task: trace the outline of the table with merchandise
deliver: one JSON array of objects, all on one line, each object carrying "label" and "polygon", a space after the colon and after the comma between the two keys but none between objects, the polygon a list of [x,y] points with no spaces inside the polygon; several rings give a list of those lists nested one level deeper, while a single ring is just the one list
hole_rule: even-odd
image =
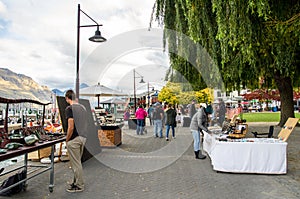
[{"label": "table with merchandise", "polygon": [[212,166],[215,171],[225,172],[244,173],[251,173],[274,174],[287,174],[287,143],[279,139],[271,138],[249,138],[235,139],[227,138],[227,135],[222,133],[221,131],[216,131],[211,134],[204,132],[203,146],[203,150],[206,151],[210,158]]},{"label": "table with merchandise", "polygon": [[[46,132],[44,128],[44,120],[45,106],[51,103],[43,103],[35,100],[25,99],[8,99],[0,97],[0,103],[6,104],[5,117],[5,121],[4,125],[0,129],[0,161],[4,161],[13,158],[24,155],[24,164],[16,168],[12,168],[7,171],[3,168],[1,168],[0,176],[5,176],[11,173],[15,173],[13,176],[22,172],[22,178],[6,187],[0,189],[0,193],[1,195],[6,193],[13,188],[19,185],[22,185],[22,189],[25,190],[27,186],[27,181],[37,176],[46,172],[46,171],[50,171],[50,176],[49,191],[52,192],[54,185],[54,157],[55,145],[65,141],[65,135],[60,132]],[[9,105],[14,104],[19,104],[22,103],[27,103],[41,105],[43,106],[43,111],[41,123],[38,125],[33,125],[27,126],[27,122],[23,122],[18,128],[9,128],[12,126],[8,122],[8,113]],[[51,147],[50,161],[50,165],[28,165],[28,153],[36,151],[47,147]],[[27,171],[29,167],[39,167],[40,169],[32,174],[28,175]],[[11,176],[9,176],[8,180]]]}]

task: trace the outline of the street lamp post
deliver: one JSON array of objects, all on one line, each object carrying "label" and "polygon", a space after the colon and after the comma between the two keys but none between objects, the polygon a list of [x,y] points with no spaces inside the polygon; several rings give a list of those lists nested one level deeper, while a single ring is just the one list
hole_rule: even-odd
[{"label": "street lamp post", "polygon": [[150,86],[149,81],[148,84],[147,88],[148,92],[148,109],[150,106],[150,88],[152,88],[152,91],[154,91],[154,87],[152,86]]},{"label": "street lamp post", "polygon": [[[101,32],[99,30],[99,26],[102,26],[102,24],[99,24],[82,10],[80,8],[80,4],[78,4],[78,11],[77,36],[77,49],[76,66],[76,98],[78,101],[79,97],[79,64],[80,46],[80,28],[83,27],[97,27],[97,30],[95,31],[95,35],[89,38],[90,41],[97,42],[105,42],[106,40],[105,38],[101,36]],[[82,13],[90,19],[96,24],[93,25],[80,25],[80,13]]]},{"label": "street lamp post", "polygon": [[[137,78],[141,78],[141,81],[138,83],[145,83],[143,79],[143,76],[139,74],[139,73],[134,70],[136,69],[133,69],[134,84],[134,109],[136,112],[136,104],[137,106],[136,99],[136,84],[135,79]],[[136,77],[136,74],[140,76]]]}]

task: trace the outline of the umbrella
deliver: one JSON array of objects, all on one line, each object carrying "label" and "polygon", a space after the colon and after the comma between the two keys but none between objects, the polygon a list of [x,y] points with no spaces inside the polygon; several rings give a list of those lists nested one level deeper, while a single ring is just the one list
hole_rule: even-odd
[{"label": "umbrella", "polygon": [[98,98],[98,108],[100,104],[100,96],[108,97],[111,96],[127,96],[127,94],[121,92],[107,87],[103,85],[99,85],[101,84],[99,83],[96,85],[95,85],[88,87],[80,89],[79,95],[80,94],[82,96],[88,96],[93,97],[93,96]]},{"label": "umbrella", "polygon": [[113,99],[105,100],[106,101],[101,101],[101,103],[114,104],[126,104],[127,102],[123,100],[114,98]]}]

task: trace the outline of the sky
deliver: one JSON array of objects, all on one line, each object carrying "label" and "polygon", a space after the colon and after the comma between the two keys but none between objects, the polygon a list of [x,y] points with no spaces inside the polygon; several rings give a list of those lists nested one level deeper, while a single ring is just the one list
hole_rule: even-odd
[{"label": "sky", "polygon": [[[88,38],[94,35],[96,27],[80,27],[80,83],[91,85],[99,83],[112,88],[124,91],[133,89],[133,69],[136,69],[136,82],[141,78],[152,85],[158,85],[162,83],[169,64],[167,55],[162,46],[162,28],[154,21],[152,31],[148,30],[154,0],[143,1],[139,0],[88,0],[80,1],[58,0],[0,0],[0,67],[9,69],[14,72],[26,75],[32,78],[41,85],[47,86],[51,89],[55,88],[63,90],[75,87],[76,68],[77,24],[78,3],[82,10],[101,25],[100,30],[107,41],[103,43],[90,42]],[[80,11],[80,25],[91,25],[95,23]],[[137,88],[141,87],[138,82]]]}]

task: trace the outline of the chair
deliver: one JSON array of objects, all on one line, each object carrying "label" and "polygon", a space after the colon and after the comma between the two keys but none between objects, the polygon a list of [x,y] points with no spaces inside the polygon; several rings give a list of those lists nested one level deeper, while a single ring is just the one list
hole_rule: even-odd
[{"label": "chair", "polygon": [[272,138],[274,130],[274,126],[271,125],[269,128],[269,132],[268,133],[264,133],[250,132],[255,136],[253,137],[258,138],[265,137],[266,134],[267,136],[267,138]]}]

